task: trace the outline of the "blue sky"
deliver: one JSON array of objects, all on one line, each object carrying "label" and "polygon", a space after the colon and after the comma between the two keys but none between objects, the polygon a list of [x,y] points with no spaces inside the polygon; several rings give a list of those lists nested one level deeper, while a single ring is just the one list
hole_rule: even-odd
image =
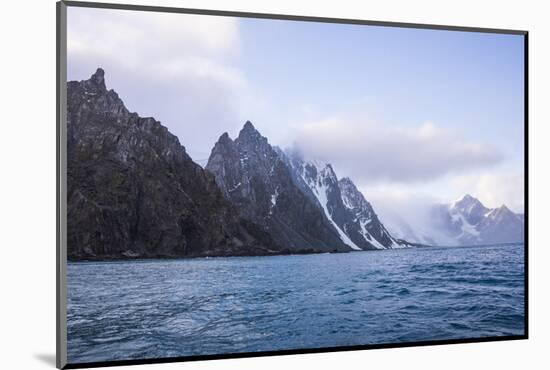
[{"label": "blue sky", "polygon": [[[498,144],[502,150],[518,155],[522,153],[522,141],[516,139],[523,134],[523,36],[383,27],[298,22],[254,20],[242,20],[243,57],[242,66],[252,83],[262,87],[272,100],[289,109],[291,121],[299,111],[300,104],[314,105],[319,115],[330,115],[335,112],[361,108],[389,124],[413,126],[426,121],[436,122],[439,126],[459,129],[466,138]],[[357,101],[364,102],[362,107],[353,106]]]},{"label": "blue sky", "polygon": [[77,8],[68,8],[68,78],[79,80],[88,78],[99,65],[105,69],[108,87],[116,90],[130,109],[144,116],[154,116],[175,133],[193,158],[203,164],[217,138],[226,131],[234,138],[245,120],[251,120],[270,142],[283,147],[298,146],[309,156],[332,163],[338,175],[351,177],[378,208],[412,201],[449,201],[469,192],[491,207],[504,203],[519,212],[523,207],[523,36],[272,20],[265,20]]}]

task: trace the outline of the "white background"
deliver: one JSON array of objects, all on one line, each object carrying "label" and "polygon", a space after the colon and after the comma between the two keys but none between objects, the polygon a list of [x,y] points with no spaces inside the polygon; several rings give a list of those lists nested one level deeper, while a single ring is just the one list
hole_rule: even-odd
[{"label": "white background", "polygon": [[[0,367],[6,369],[30,369],[53,368],[55,349],[55,76],[55,2],[51,0],[12,0],[2,3],[0,57],[1,68],[0,81],[1,106],[0,119],[0,245],[1,249],[0,266],[1,300],[0,311]],[[550,188],[548,170],[549,126],[550,23],[544,1],[493,1],[389,0],[372,2],[339,0],[327,2],[298,0],[272,0],[266,1],[238,0],[154,1],[141,0],[132,3],[287,14],[499,28],[525,29],[530,31],[530,151],[530,229],[530,340],[521,341],[317,354],[142,366],[132,369],[278,369],[282,368],[353,369],[375,368],[382,369],[497,369],[546,368],[550,362],[550,307],[547,288],[550,281],[550,248],[545,237],[550,231],[545,228]]]}]

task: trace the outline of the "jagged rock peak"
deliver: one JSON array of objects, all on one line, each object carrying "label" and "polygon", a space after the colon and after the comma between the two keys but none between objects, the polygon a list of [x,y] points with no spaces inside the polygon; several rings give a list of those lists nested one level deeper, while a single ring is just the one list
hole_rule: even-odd
[{"label": "jagged rock peak", "polygon": [[239,138],[248,137],[260,137],[261,135],[250,121],[247,120],[243,127],[239,133]]},{"label": "jagged rock peak", "polygon": [[309,250],[322,252],[349,251],[349,247],[341,241],[338,234],[317,204],[313,194],[304,192],[307,185],[300,182],[299,175],[294,172],[282,150],[270,145],[267,138],[261,135],[250,121],[246,121],[237,138],[231,143],[223,144],[220,139],[213,150],[206,167],[214,176],[225,197],[235,205],[243,218],[260,226],[273,237],[276,243],[292,252]]},{"label": "jagged rock peak", "polygon": [[232,140],[227,132],[225,132],[219,137],[218,142],[219,143],[223,143],[221,144],[232,142]]},{"label": "jagged rock peak", "polygon": [[105,73],[103,69],[101,68],[97,68],[96,72],[90,77],[90,81],[96,85],[103,88],[107,88],[105,86],[105,81],[104,77]]},{"label": "jagged rock peak", "polygon": [[248,120],[247,120],[244,125],[243,128],[245,130],[255,130],[255,128],[253,124]]}]

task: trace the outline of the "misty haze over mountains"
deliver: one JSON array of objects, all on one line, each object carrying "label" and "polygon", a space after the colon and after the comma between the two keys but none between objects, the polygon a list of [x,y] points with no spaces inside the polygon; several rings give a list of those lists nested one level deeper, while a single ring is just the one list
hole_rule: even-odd
[{"label": "misty haze over mountains", "polygon": [[427,218],[418,223],[413,219],[406,220],[395,218],[388,218],[391,230],[394,235],[412,242],[424,244],[448,246],[455,245],[482,245],[503,243],[520,242],[524,241],[524,215],[512,212],[505,204],[497,208],[487,208],[477,199],[467,193],[463,198],[448,204],[439,204],[429,205]]},{"label": "misty haze over mountains", "polygon": [[89,80],[68,82],[68,250],[70,259],[252,255],[351,251],[404,248],[416,245],[475,245],[514,242],[522,242],[524,237],[524,219],[504,206],[491,210],[469,195],[449,205],[434,205],[431,210],[429,228],[416,227],[413,220],[402,220],[385,225],[369,202],[349,177],[338,178],[336,169],[329,164],[305,158],[296,151],[285,151],[273,145],[248,120],[234,141],[224,132],[213,146],[208,162],[204,168],[194,163],[176,137],[153,118],[144,118],[128,111],[116,93],[106,88],[103,69],[98,69]]}]

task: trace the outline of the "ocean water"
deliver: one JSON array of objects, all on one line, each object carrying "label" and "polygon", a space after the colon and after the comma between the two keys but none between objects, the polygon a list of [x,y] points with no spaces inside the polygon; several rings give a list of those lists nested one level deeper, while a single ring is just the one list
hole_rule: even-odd
[{"label": "ocean water", "polygon": [[350,253],[263,257],[212,258],[115,262],[68,263],[68,359],[71,363],[278,350],[327,347],[510,335],[524,334],[524,273],[523,244],[484,247],[429,248]]}]

